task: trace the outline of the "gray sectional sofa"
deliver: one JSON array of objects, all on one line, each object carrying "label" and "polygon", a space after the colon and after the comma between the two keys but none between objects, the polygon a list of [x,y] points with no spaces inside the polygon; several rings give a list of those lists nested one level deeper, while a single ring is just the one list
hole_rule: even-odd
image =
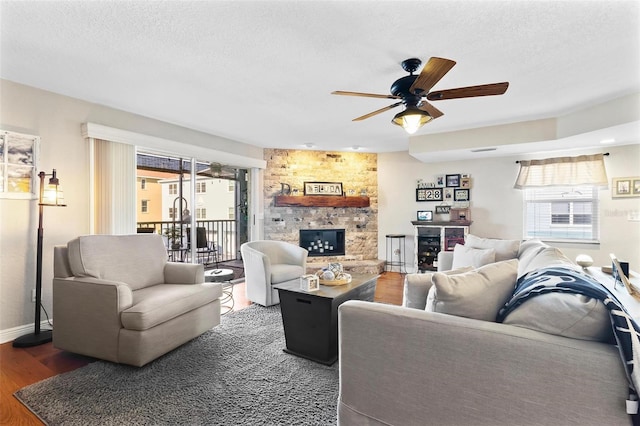
[{"label": "gray sectional sofa", "polygon": [[495,322],[496,313],[513,292],[515,280],[530,271],[552,265],[580,269],[557,249],[536,241],[514,241],[492,240],[469,236],[466,244],[454,252],[443,252],[439,258],[440,273],[455,266],[458,271],[448,273],[408,274],[405,280],[403,307],[356,301],[345,302],[339,309],[339,338],[340,390],[338,405],[338,423],[344,425],[631,425],[625,406],[629,394],[628,381],[618,348],[614,344],[608,312],[601,302],[584,296],[569,294],[540,296],[524,303],[507,316],[502,324]]}]

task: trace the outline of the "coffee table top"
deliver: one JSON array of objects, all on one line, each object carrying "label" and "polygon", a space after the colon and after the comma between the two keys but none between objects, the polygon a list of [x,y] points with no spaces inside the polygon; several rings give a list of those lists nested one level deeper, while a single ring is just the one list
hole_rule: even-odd
[{"label": "coffee table top", "polygon": [[351,282],[343,285],[335,286],[326,286],[321,284],[319,290],[315,291],[306,291],[301,289],[299,281],[274,285],[273,288],[306,294],[314,295],[320,297],[331,298],[335,298],[356,288],[374,281],[375,282],[380,275],[378,274],[351,274],[352,278]]},{"label": "coffee table top", "polygon": [[234,276],[234,271],[231,269],[220,268],[216,269],[206,270],[204,273],[205,278],[205,282],[222,282],[231,280]]}]

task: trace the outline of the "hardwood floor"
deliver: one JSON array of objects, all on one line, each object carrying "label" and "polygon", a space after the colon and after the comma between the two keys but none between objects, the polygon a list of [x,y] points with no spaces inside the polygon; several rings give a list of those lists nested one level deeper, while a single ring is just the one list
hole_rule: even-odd
[{"label": "hardwood floor", "polygon": [[[85,366],[96,359],[73,354],[56,349],[50,343],[30,348],[14,348],[11,342],[0,345],[0,425],[39,425],[43,423],[27,409],[14,397],[13,393],[21,388],[53,376]],[[402,301],[403,281],[405,275],[395,272],[384,272],[378,280],[375,296],[376,302],[400,305]],[[252,304],[245,297],[244,283],[234,285],[234,311],[244,308]]]}]

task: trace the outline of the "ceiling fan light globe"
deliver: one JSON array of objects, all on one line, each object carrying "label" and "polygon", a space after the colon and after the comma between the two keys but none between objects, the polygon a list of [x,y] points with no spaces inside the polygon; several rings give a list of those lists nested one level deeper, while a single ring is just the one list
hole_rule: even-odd
[{"label": "ceiling fan light globe", "polygon": [[403,127],[408,134],[415,134],[417,130],[427,123],[432,120],[432,117],[426,112],[416,108],[407,108],[406,110],[398,114],[393,118],[392,123],[397,125]]}]

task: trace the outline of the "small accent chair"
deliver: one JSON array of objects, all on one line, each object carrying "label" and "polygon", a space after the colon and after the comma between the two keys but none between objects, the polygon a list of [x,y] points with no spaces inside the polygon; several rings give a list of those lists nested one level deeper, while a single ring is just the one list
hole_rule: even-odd
[{"label": "small accent chair", "polygon": [[280,303],[278,291],[272,285],[293,281],[298,282],[299,278],[306,273],[306,264],[308,253],[306,249],[293,244],[281,241],[260,240],[243,243],[241,247],[241,253],[244,265],[246,296],[252,302],[265,306],[270,306]]},{"label": "small accent chair", "polygon": [[[207,231],[205,227],[196,227],[196,262],[204,264],[206,266],[215,263],[217,269],[219,266],[218,251],[213,241],[208,241],[207,235]],[[190,247],[191,236],[189,227],[186,231],[187,234],[188,247]]]},{"label": "small accent chair", "polygon": [[155,234],[138,234],[134,235],[93,235],[81,236],[71,241],[65,246],[55,246],[54,251],[53,311],[54,318],[53,345],[59,349],[119,363],[142,366],[218,325],[220,321],[220,298],[222,294],[221,284],[204,282],[204,265],[168,262],[167,253],[162,236]]}]

